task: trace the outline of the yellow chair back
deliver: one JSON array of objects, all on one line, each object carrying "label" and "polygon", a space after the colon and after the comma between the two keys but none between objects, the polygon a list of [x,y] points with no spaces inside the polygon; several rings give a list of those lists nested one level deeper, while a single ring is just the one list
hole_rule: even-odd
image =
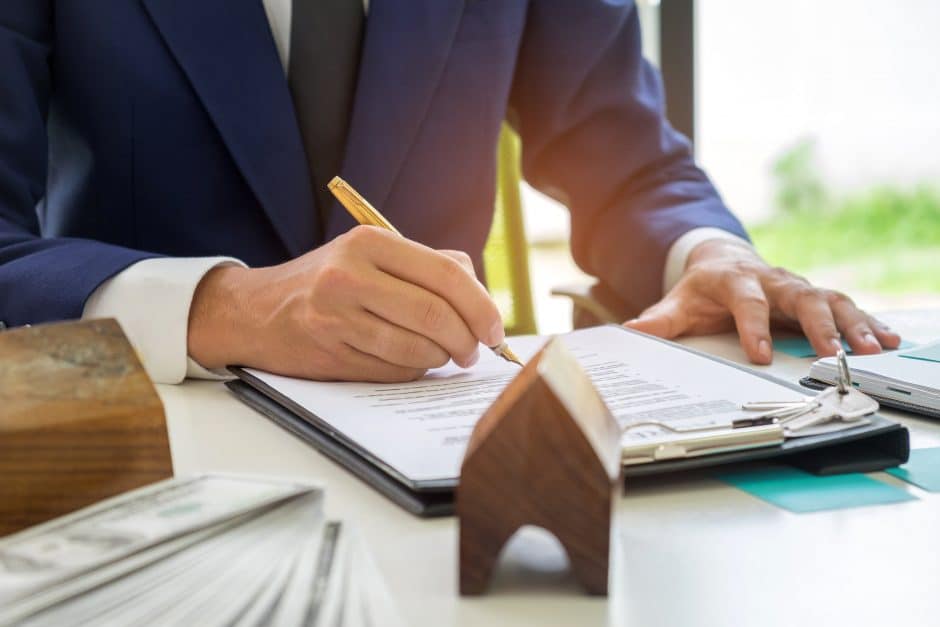
[{"label": "yellow chair back", "polygon": [[490,291],[497,303],[503,316],[507,335],[532,334],[537,332],[530,279],[528,246],[525,235],[520,187],[521,181],[521,141],[509,125],[504,123],[498,143],[498,170],[496,204],[493,225],[484,250],[484,266]]}]

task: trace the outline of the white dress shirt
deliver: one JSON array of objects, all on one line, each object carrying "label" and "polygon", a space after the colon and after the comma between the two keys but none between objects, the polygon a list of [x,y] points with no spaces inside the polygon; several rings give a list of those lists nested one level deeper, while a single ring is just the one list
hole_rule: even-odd
[{"label": "white dress shirt", "polygon": [[[158,258],[139,261],[100,285],[85,302],[82,319],[110,317],[117,319],[137,351],[150,377],[157,383],[180,383],[185,377],[208,378],[223,378],[225,373],[206,370],[187,355],[187,339],[189,311],[195,290],[202,278],[213,268],[227,264],[246,265],[238,259],[227,257],[207,257],[203,258]],[[686,233],[673,243],[668,252],[663,277],[663,293],[668,292],[679,280],[685,268],[689,254],[698,244],[711,239],[729,239],[743,241],[734,234],[715,228],[697,228]],[[262,0],[280,59],[286,74],[289,63],[292,0]],[[368,0],[363,3],[368,12]]]}]

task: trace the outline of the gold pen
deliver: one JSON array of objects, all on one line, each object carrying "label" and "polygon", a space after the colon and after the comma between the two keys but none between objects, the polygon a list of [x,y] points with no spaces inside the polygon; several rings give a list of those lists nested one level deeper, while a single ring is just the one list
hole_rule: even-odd
[{"label": "gold pen", "polygon": [[[401,235],[399,231],[366,200],[342,178],[335,176],[328,185],[330,191],[359,224],[377,226]],[[497,346],[488,347],[498,356],[520,366],[525,366],[509,347],[505,341]]]}]

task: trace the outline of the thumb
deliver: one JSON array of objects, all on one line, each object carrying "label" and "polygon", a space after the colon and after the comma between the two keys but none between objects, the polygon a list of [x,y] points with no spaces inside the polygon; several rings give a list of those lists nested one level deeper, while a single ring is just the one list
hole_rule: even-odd
[{"label": "thumb", "polygon": [[674,299],[667,298],[644,311],[639,317],[624,322],[622,326],[644,333],[666,339],[673,339],[688,331],[688,320],[683,310]]}]

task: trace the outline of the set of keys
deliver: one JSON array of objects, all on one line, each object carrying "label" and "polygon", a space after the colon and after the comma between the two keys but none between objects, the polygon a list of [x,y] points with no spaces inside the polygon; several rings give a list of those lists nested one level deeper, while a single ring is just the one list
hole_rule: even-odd
[{"label": "set of keys", "polygon": [[796,433],[802,430],[836,421],[849,423],[859,421],[866,416],[874,413],[880,408],[877,401],[854,387],[844,350],[840,350],[836,356],[838,376],[835,386],[827,389],[816,396],[799,401],[783,402],[754,402],[743,404],[742,409],[762,413],[743,420],[755,424],[767,424],[773,422],[781,424],[787,432]]}]

